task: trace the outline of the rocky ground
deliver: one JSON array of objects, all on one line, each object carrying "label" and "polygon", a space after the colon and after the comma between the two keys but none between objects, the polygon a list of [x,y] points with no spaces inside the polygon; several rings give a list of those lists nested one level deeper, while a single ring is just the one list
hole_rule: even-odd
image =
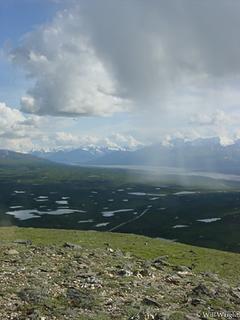
[{"label": "rocky ground", "polygon": [[216,274],[204,272],[195,274],[190,267],[170,264],[167,256],[161,256],[152,260],[143,260],[120,250],[113,249],[106,243],[105,248],[97,249],[88,249],[72,243],[56,246],[32,245],[30,241],[17,240],[19,241],[0,243],[0,319],[39,319],[43,320],[54,319],[130,319],[134,320],[161,319],[225,319],[230,316],[234,319],[240,318],[240,286],[232,286]]}]

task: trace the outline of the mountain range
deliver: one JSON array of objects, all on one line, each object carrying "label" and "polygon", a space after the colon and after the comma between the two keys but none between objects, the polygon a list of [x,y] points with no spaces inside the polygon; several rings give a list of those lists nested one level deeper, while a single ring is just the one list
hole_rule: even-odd
[{"label": "mountain range", "polygon": [[221,145],[219,138],[210,138],[208,139],[199,139],[192,141],[185,141],[181,139],[177,139],[173,141],[168,145],[159,144],[155,144],[143,147],[133,151],[129,150],[102,148],[98,147],[82,148],[71,150],[64,150],[47,152],[41,151],[36,151],[31,154],[37,157],[60,163],[75,165],[138,165],[163,166],[197,170],[230,173],[240,173],[240,140],[237,140],[234,144],[225,146]]},{"label": "mountain range", "polygon": [[0,165],[9,166],[13,164],[30,165],[40,165],[56,163],[71,165],[92,165],[96,166],[101,165],[135,165],[156,166],[180,168],[190,170],[208,171],[235,174],[240,174],[240,139],[233,144],[225,146],[222,146],[218,138],[212,138],[210,139],[199,139],[192,141],[185,141],[180,139],[172,141],[169,145],[156,144],[143,147],[136,150],[118,149],[95,147],[88,147],[71,150],[63,150],[47,152],[41,151],[35,151],[29,154],[16,152],[7,150],[0,150]]}]

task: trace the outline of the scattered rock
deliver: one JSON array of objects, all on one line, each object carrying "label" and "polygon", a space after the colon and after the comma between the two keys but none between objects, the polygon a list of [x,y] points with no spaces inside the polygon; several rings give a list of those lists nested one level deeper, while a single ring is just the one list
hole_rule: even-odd
[{"label": "scattered rock", "polygon": [[67,242],[65,242],[63,246],[66,248],[77,249],[81,249],[83,248],[79,245],[73,243]]},{"label": "scattered rock", "polygon": [[173,270],[180,272],[191,272],[191,269],[186,266],[178,265],[176,266],[175,267],[174,265]]},{"label": "scattered rock", "polygon": [[[112,252],[108,251],[104,248],[92,249],[68,243],[64,246],[21,246],[16,254],[16,244],[11,244],[2,243],[0,253],[0,315],[0,319],[37,320],[41,319],[50,320],[100,319],[163,320],[198,320],[203,309],[208,309],[212,311],[226,310],[226,306],[240,313],[240,288],[234,287],[219,276],[219,281],[215,281],[213,274],[196,273],[188,267],[182,266],[175,266],[168,264],[167,257],[159,257],[153,261],[147,261],[121,252],[117,249]],[[5,255],[10,251],[10,256]],[[82,248],[78,251],[74,248]]]},{"label": "scattered rock", "polygon": [[27,315],[27,319],[30,320],[46,320],[46,317],[41,315],[43,314],[40,311],[36,310],[30,310]]},{"label": "scattered rock", "polygon": [[189,314],[185,315],[185,316],[184,320],[196,320],[200,319],[199,315],[195,314],[187,315]]},{"label": "scattered rock", "polygon": [[179,276],[182,278],[186,277],[187,276],[191,276],[194,274],[192,272],[186,271],[178,271],[177,274]]},{"label": "scattered rock", "polygon": [[144,277],[148,277],[152,276],[152,273],[147,269],[142,269],[144,270],[140,270],[139,273]]},{"label": "scattered rock", "polygon": [[151,264],[152,264],[152,266],[156,267],[154,268],[162,269],[162,267],[170,266],[170,263],[167,261],[168,257],[169,256],[161,256],[153,260]]},{"label": "scattered rock", "polygon": [[47,295],[47,293],[46,289],[40,288],[23,288],[18,294],[19,297],[24,301],[31,303],[38,303],[42,302],[46,299]]},{"label": "scattered rock", "polygon": [[31,245],[32,245],[32,241],[30,240],[26,240],[18,239],[20,240],[15,240],[14,243],[16,244]]},{"label": "scattered rock", "polygon": [[150,312],[141,312],[129,318],[129,320],[165,320],[169,319],[169,317],[165,315],[160,313]]},{"label": "scattered rock", "polygon": [[118,275],[121,276],[129,277],[129,276],[133,275],[132,271],[124,269],[122,269],[118,271]]},{"label": "scattered rock", "polygon": [[89,309],[93,308],[93,307],[95,304],[95,299],[93,295],[88,291],[86,290],[82,290],[74,288],[68,288],[67,291],[66,296],[72,306],[77,307],[79,307]]},{"label": "scattered rock", "polygon": [[167,276],[165,280],[167,281],[165,282],[169,282],[167,283],[178,285],[180,281],[180,277],[178,276],[172,275],[174,276]]},{"label": "scattered rock", "polygon": [[211,280],[215,281],[219,281],[219,278],[217,274],[210,272],[202,272],[201,274],[206,277],[210,279]]},{"label": "scattered rock", "polygon": [[160,308],[161,306],[157,301],[151,298],[146,297],[143,299],[143,303],[147,305],[150,305],[155,306]]},{"label": "scattered rock", "polygon": [[205,284],[201,283],[200,284],[193,288],[192,290],[193,294],[198,295],[206,295],[211,296],[212,294],[212,292]]},{"label": "scattered rock", "polygon": [[191,304],[195,306],[199,305],[200,304],[205,304],[205,301],[201,299],[197,298],[192,298],[191,300]]},{"label": "scattered rock", "polygon": [[234,289],[232,289],[230,293],[231,293],[232,297],[236,299],[240,302],[240,292]]},{"label": "scattered rock", "polygon": [[6,251],[6,254],[9,255],[18,255],[19,253],[17,250],[13,249],[8,249],[10,250]]}]

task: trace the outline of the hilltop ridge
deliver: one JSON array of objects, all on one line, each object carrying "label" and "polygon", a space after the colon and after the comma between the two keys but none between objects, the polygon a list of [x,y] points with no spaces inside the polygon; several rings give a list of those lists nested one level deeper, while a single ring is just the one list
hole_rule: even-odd
[{"label": "hilltop ridge", "polygon": [[240,265],[240,255],[174,243],[167,241],[139,236],[93,232],[14,228],[2,228],[0,237],[1,241],[0,261],[2,271],[0,278],[2,283],[0,299],[1,313],[0,319],[99,319],[154,320],[164,319],[175,320],[215,319],[215,315],[239,314],[240,291],[238,286],[239,280],[238,270]]},{"label": "hilltop ridge", "polygon": [[28,165],[35,166],[46,165],[44,164],[50,165],[51,163],[52,162],[46,159],[39,158],[35,156],[30,154],[17,152],[5,149],[0,149],[0,166],[8,166],[23,165],[27,166]]}]

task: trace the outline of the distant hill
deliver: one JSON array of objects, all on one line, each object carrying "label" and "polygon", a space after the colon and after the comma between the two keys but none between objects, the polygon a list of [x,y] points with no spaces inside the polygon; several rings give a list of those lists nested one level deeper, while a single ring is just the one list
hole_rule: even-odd
[{"label": "distant hill", "polygon": [[37,157],[30,154],[26,154],[12,151],[6,150],[1,150],[0,148],[0,166],[17,166],[21,165],[34,166],[45,165],[50,164],[52,163],[48,160],[42,159]]},{"label": "distant hill", "polygon": [[65,150],[53,152],[36,152],[32,154],[42,158],[61,163],[79,165],[85,164],[96,165],[140,165],[165,166],[195,170],[221,172],[225,173],[240,174],[240,140],[236,141],[234,144],[226,146],[221,145],[219,138],[212,138],[210,139],[199,139],[192,141],[185,141],[181,139],[177,139],[171,142],[171,144],[166,146],[161,144],[156,144],[143,147],[137,150],[132,151],[119,149],[120,150],[113,150],[105,148],[87,148],[72,150]]}]

